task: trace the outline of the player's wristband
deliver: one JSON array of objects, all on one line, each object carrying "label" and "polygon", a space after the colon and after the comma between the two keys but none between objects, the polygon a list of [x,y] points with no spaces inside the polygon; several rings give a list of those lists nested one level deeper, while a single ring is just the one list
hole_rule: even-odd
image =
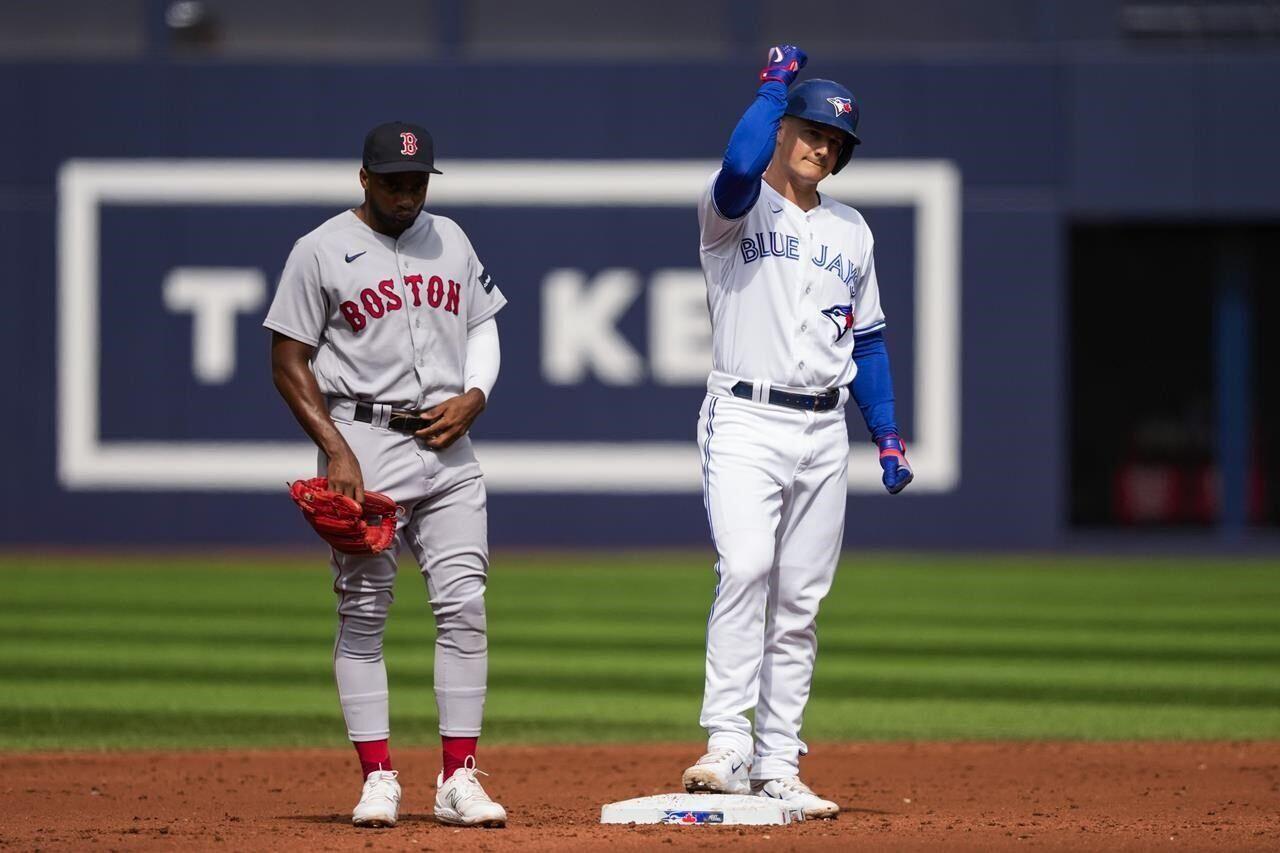
[{"label": "player's wristband", "polygon": [[898,494],[911,482],[914,475],[905,457],[905,445],[896,433],[889,433],[875,440],[879,450],[879,461],[882,468],[882,481],[889,494]]},{"label": "player's wristband", "polygon": [[888,434],[876,440],[881,458],[888,456],[897,458],[901,462],[905,462],[905,445],[901,439],[897,434]]}]

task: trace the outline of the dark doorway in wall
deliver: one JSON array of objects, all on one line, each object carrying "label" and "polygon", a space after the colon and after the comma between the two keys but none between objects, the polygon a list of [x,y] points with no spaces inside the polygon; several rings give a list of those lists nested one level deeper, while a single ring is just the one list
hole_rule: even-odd
[{"label": "dark doorway in wall", "polygon": [[1255,309],[1252,326],[1256,352],[1254,381],[1257,392],[1256,425],[1254,440],[1255,471],[1251,486],[1251,502],[1259,508],[1258,513],[1264,525],[1280,528],[1280,225],[1261,232],[1262,238],[1254,241],[1256,256],[1253,294]]},{"label": "dark doorway in wall", "polygon": [[1222,524],[1280,525],[1280,382],[1274,366],[1280,356],[1280,226],[1101,222],[1074,225],[1071,235],[1068,347],[1070,352],[1069,501],[1072,525],[1079,527],[1206,527]]}]

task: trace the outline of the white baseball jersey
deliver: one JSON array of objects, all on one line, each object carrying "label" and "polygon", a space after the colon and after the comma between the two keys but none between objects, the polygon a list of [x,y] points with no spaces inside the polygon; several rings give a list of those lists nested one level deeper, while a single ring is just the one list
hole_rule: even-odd
[{"label": "white baseball jersey", "polygon": [[424,211],[398,239],[375,232],[350,209],[332,218],[297,241],[289,257],[264,326],[317,348],[311,365],[322,394],[387,403],[413,410],[425,409],[463,392],[467,331],[496,314],[507,301],[485,272],[463,230],[450,219]]},{"label": "white baseball jersey", "polygon": [[803,388],[824,389],[848,386],[857,371],[852,358],[855,337],[881,329],[885,325],[874,267],[872,235],[861,213],[823,194],[818,206],[806,212],[779,194],[762,179],[760,196],[754,206],[739,219],[728,220],[717,210],[713,197],[714,174],[702,194],[699,209],[701,263],[707,284],[712,327],[713,369],[739,378]]}]

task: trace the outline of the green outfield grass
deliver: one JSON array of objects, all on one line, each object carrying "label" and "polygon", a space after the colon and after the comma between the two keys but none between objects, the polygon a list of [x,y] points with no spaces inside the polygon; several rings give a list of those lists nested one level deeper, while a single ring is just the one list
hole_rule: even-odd
[{"label": "green outfield grass", "polygon": [[[1197,559],[871,557],[846,559],[820,617],[818,670],[803,734],[811,740],[1065,738],[1280,739],[1280,562]],[[0,557],[0,749],[300,745],[345,744],[330,667],[334,603],[324,559]],[[491,643],[486,742],[698,741],[705,617],[715,582],[707,554],[523,556],[500,553],[494,559],[488,598]],[[433,626],[416,566],[404,564],[387,638],[395,742],[434,743],[436,720],[431,684]]]}]

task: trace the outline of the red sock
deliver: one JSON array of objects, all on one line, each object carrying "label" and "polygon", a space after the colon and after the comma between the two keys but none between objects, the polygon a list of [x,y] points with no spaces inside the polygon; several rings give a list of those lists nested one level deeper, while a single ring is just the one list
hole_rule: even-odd
[{"label": "red sock", "polygon": [[443,778],[448,780],[456,770],[464,766],[467,758],[474,757],[476,751],[478,738],[474,737],[458,737],[442,736],[443,770]]},{"label": "red sock", "polygon": [[370,773],[380,770],[389,771],[393,769],[389,752],[389,746],[387,738],[382,740],[363,742],[353,742],[360,761],[362,772],[362,778],[367,778]]}]

